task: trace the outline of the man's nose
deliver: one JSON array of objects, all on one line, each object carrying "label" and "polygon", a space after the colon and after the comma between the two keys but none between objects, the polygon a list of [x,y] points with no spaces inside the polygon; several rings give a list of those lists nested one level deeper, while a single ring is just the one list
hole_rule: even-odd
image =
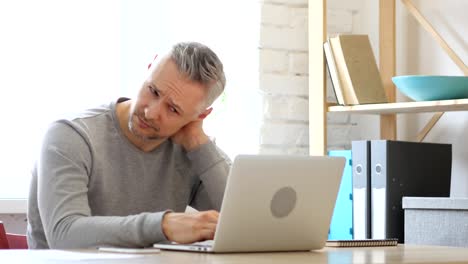
[{"label": "man's nose", "polygon": [[159,101],[155,101],[157,102],[153,102],[147,106],[144,110],[145,116],[145,118],[149,120],[153,119],[155,120],[159,120],[161,116],[161,111],[162,103]]}]

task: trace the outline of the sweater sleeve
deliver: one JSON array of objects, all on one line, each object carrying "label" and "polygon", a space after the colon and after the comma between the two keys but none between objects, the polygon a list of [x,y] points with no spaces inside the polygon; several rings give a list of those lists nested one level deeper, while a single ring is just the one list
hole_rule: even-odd
[{"label": "sweater sleeve", "polygon": [[223,198],[228,175],[231,164],[229,157],[211,141],[190,152],[187,155],[192,165],[192,167],[200,180],[194,188],[194,195],[191,201],[190,205],[198,210],[220,210]]},{"label": "sweater sleeve", "polygon": [[93,216],[88,201],[88,187],[90,171],[92,167],[92,154],[85,139],[69,125],[64,123],[55,123],[48,131],[45,137],[41,151],[37,169],[38,177],[37,195],[39,211],[48,245],[52,248],[88,248],[106,245],[125,247],[144,247],[158,241],[166,240],[161,228],[162,217],[167,212],[145,213],[127,216]]}]

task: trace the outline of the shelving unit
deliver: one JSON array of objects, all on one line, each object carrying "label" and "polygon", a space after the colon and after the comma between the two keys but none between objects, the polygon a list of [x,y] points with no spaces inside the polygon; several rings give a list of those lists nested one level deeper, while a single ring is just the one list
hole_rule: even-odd
[{"label": "shelving unit", "polygon": [[[339,113],[368,114],[380,115],[380,139],[396,140],[396,114],[405,113],[437,112],[418,135],[418,140],[422,140],[443,114],[448,111],[468,111],[468,99],[415,102],[395,102],[396,96],[395,87],[391,79],[396,73],[396,49],[395,44],[396,32],[395,14],[396,0],[379,0],[379,69],[389,103],[383,104],[373,104],[349,106],[343,106],[331,105],[326,102],[326,86],[325,63],[323,52],[323,45],[327,37],[327,20],[326,16],[327,10],[327,0],[308,0],[309,40],[309,131],[310,155],[326,155],[327,140],[326,136],[327,126],[326,121],[328,112]],[[402,0],[409,10],[427,31],[431,34],[463,71],[468,76],[468,69],[412,4],[409,0]]]},{"label": "shelving unit", "polygon": [[400,102],[396,103],[376,104],[357,105],[351,106],[328,106],[328,112],[342,112],[358,114],[388,114],[411,113],[436,112],[461,111],[465,111],[468,110],[468,99],[459,99],[455,100],[428,101],[414,102]]},{"label": "shelving unit", "polygon": [[[323,44],[327,37],[327,0],[309,0],[308,3],[309,70],[309,151],[310,155],[326,155],[327,140],[326,136],[327,132],[326,116],[328,111],[330,110],[326,101],[326,88],[325,61],[323,51]],[[389,102],[395,102],[395,88],[391,80],[395,73],[395,0],[379,0],[379,27],[380,63],[379,68],[383,82],[384,87]],[[384,139],[396,139],[396,118],[395,114],[381,114],[380,136]],[[348,111],[346,108],[331,108],[334,109]]]}]

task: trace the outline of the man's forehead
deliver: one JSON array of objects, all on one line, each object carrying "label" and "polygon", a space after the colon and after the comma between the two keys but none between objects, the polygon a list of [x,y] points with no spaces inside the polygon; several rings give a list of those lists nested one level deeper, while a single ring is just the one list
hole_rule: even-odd
[{"label": "man's forehead", "polygon": [[[153,83],[159,89],[164,92],[164,84],[163,86],[164,79],[168,78],[170,79],[175,78],[171,82],[173,81],[180,85],[181,91],[185,90],[187,88],[194,88],[201,92],[201,99],[198,103],[197,100],[193,100],[194,106],[191,102],[190,104],[193,105],[191,108],[195,108],[194,112],[200,113],[204,111],[206,107],[205,103],[205,99],[207,95],[207,91],[203,84],[193,80],[187,79],[179,70],[177,66],[175,61],[171,58],[170,53],[163,56],[157,56],[155,63],[153,63],[149,71],[150,73],[146,81]],[[190,109],[182,103],[188,100],[183,99],[189,99],[188,101],[192,101],[190,99],[194,99],[191,95],[189,98],[185,97],[188,95],[182,95],[183,98],[179,98],[172,96],[167,96],[172,100],[170,101],[181,107],[186,112]]]},{"label": "man's forehead", "polygon": [[184,94],[183,91],[188,87],[180,87],[181,93],[174,93],[164,85],[164,82],[159,82],[157,77],[156,78],[150,79],[145,82],[158,92],[162,96],[166,98],[167,102],[174,106],[180,110],[185,114],[191,115],[192,114],[198,114],[202,113],[205,109],[205,103],[204,96],[202,100],[196,100],[192,95]]},{"label": "man's forehead", "polygon": [[170,62],[173,62],[169,55],[165,55],[167,56],[157,56],[153,62],[152,61],[151,66],[148,70],[148,79],[153,78],[154,75],[160,74],[163,70],[167,70],[167,69],[170,64]]}]

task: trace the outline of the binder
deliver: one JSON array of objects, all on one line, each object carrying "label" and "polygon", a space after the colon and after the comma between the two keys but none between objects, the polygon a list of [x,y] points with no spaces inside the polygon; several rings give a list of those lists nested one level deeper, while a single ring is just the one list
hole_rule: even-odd
[{"label": "binder", "polygon": [[402,197],[407,196],[430,197],[449,197],[450,193],[451,166],[452,160],[452,144],[423,143],[399,141],[379,140],[371,140],[371,233],[373,239],[398,238],[399,243],[404,243],[404,212],[402,208]]},{"label": "binder", "polygon": [[371,211],[370,213],[371,203],[370,162],[371,156],[371,146],[370,141],[365,140],[361,141],[352,141],[352,156],[353,202],[353,239],[367,239],[371,238]]},{"label": "binder", "polygon": [[331,221],[328,238],[330,240],[348,240],[353,238],[353,231],[352,233],[353,225],[352,200],[352,179],[351,156],[351,150],[332,150],[328,152],[328,156],[340,156],[346,158],[346,163],[344,169],[343,174],[338,193],[333,214]]}]

